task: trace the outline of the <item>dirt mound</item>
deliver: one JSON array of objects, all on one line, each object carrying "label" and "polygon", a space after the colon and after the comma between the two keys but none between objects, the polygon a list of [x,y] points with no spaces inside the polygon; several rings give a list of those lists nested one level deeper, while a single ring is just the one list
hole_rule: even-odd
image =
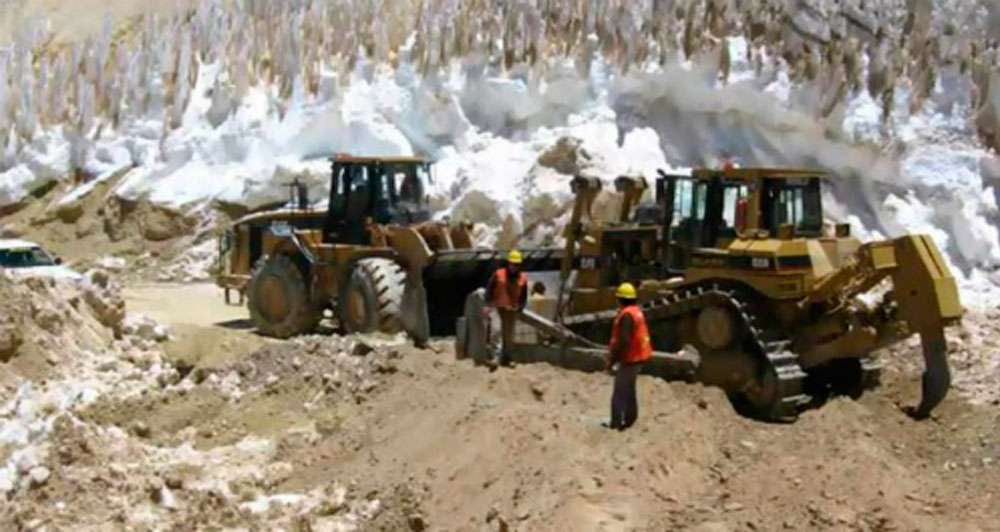
[{"label": "dirt mound", "polygon": [[[185,358],[165,356],[156,323],[127,315],[118,341],[111,335],[105,385],[95,386],[88,401],[61,408],[61,399],[21,401],[0,412],[8,420],[48,423],[49,435],[0,453],[15,470],[14,481],[0,510],[0,528],[30,527],[42,522],[53,528],[183,528],[194,521],[208,527],[332,530],[858,530],[997,530],[996,487],[1000,482],[1000,413],[992,406],[969,405],[962,393],[951,394],[930,421],[915,423],[899,408],[919,395],[919,349],[903,346],[889,356],[884,386],[856,401],[839,399],[803,414],[795,424],[763,424],[740,417],[720,390],[640,377],[640,423],[626,433],[605,429],[611,378],[534,364],[491,372],[455,358],[449,342],[418,350],[397,337],[313,336],[282,342],[215,343],[224,353]],[[990,339],[989,329],[970,331],[963,350]],[[977,373],[962,366],[955,371],[957,382]],[[953,331],[953,348],[958,350],[962,331]],[[83,380],[97,379],[90,371],[77,370]]]},{"label": "dirt mound", "polygon": [[[914,423],[897,407],[914,396],[918,384],[894,371],[887,373],[888,386],[857,401],[838,400],[805,414],[793,425],[760,424],[737,416],[720,390],[643,378],[641,385],[642,420],[635,430],[617,434],[602,427],[610,384],[607,376],[575,373],[543,365],[528,365],[492,374],[451,358],[446,346],[438,345],[443,355],[402,346],[377,347],[362,357],[369,340],[315,337],[263,349],[225,370],[211,373],[200,386],[205,392],[186,392],[195,406],[187,416],[222,427],[244,424],[233,436],[200,442],[206,453],[254,434],[276,439],[279,459],[293,467],[276,489],[305,494],[338,479],[357,498],[379,500],[382,513],[373,511],[364,528],[379,530],[461,529],[466,530],[790,530],[988,529],[996,516],[990,494],[1000,475],[994,465],[1000,451],[997,412],[970,407],[955,397],[945,403],[936,422]],[[353,376],[335,393],[308,375],[337,371]],[[127,404],[118,410],[141,419],[160,418],[169,408],[137,409]],[[228,370],[244,375],[236,386],[224,384]],[[214,394],[216,407],[205,407],[204,394]],[[380,373],[378,368],[388,360],[395,369]],[[162,398],[152,396],[149,405],[166,405]]]},{"label": "dirt mound", "polygon": [[397,338],[311,337],[269,345],[245,358],[214,367],[170,366],[163,344],[172,336],[168,328],[149,318],[125,313],[120,288],[107,272],[94,271],[78,286],[38,280],[19,283],[0,275],[1,323],[15,325],[19,341],[10,341],[12,356],[2,368],[11,383],[0,407],[0,529],[34,529],[41,525],[55,529],[150,528],[182,529],[195,522],[210,528],[288,528],[322,530],[355,530],[376,517],[384,523],[419,522],[418,500],[391,485],[384,485],[385,505],[376,491],[363,491],[334,476],[299,491],[283,490],[296,466],[286,460],[337,431],[337,405],[359,405],[375,391],[382,376],[394,374],[402,342]]},{"label": "dirt mound", "polygon": [[[0,270],[0,346],[0,382],[10,389],[14,387],[19,379],[57,376],[65,374],[60,366],[81,350],[101,350],[111,343],[124,317],[124,304],[119,287],[111,282],[106,273],[98,270],[89,271],[81,283],[41,278],[16,279]],[[0,400],[7,399],[7,395],[0,393]]]},{"label": "dirt mound", "polygon": [[4,305],[0,309],[0,362],[9,361],[17,352],[23,342],[23,316],[15,310],[25,307],[24,293],[14,290],[13,284],[5,277],[0,276],[0,300],[4,301]]},{"label": "dirt mound", "polygon": [[[124,527],[181,527],[194,521],[209,527],[292,527],[319,530],[355,530],[373,519],[377,530],[400,530],[399,526],[422,531],[419,490],[408,483],[382,485],[382,490],[361,489],[334,476],[300,490],[285,490],[297,465],[287,461],[338,431],[337,406],[355,407],[375,393],[382,376],[395,374],[403,343],[395,338],[316,336],[270,345],[224,367],[185,367],[168,379],[129,395],[109,394],[55,421],[54,449],[32,466],[49,472],[44,482],[27,485],[3,517],[15,525],[44,521],[58,526],[93,526],[110,521]],[[125,331],[139,330],[146,321],[129,319]],[[44,501],[63,500],[62,508]]]},{"label": "dirt mound", "polygon": [[77,422],[67,415],[56,420],[54,438],[58,443],[49,459],[35,469],[43,472],[31,485],[27,496],[4,508],[0,520],[18,529],[33,528],[42,523],[57,529],[103,528],[112,523],[112,528],[139,528],[182,529],[196,522],[203,528],[257,528],[263,525],[287,527],[316,526],[329,530],[350,530],[380,509],[376,500],[348,500],[345,489],[333,484],[302,494],[265,494],[274,486],[287,478],[291,465],[277,460],[277,447],[268,440],[248,437],[233,445],[200,452],[188,446],[172,449],[151,446],[116,429],[98,430],[94,426]]},{"label": "dirt mound", "polygon": [[0,498],[20,499],[27,496],[34,485],[50,480],[53,469],[44,465],[50,454],[55,421],[60,415],[93,401],[103,393],[126,393],[163,380],[170,371],[161,364],[161,349],[157,341],[121,331],[125,313],[120,287],[104,272],[91,271],[80,282],[58,281],[44,278],[15,280],[0,271],[0,293],[4,303],[0,307],[0,321],[17,333],[7,333],[5,359],[0,365]]},{"label": "dirt mound", "polygon": [[350,336],[342,337],[307,336],[294,339],[289,343],[270,345],[256,352],[235,367],[242,380],[242,385],[251,391],[279,384],[294,387],[318,378],[323,385],[323,398],[329,401],[339,401],[347,399],[357,402],[364,400],[364,394],[376,388],[378,375],[391,374],[397,371],[397,362],[401,357],[400,350],[405,344],[401,337]]},{"label": "dirt mound", "polygon": [[290,446],[316,435],[325,436],[336,431],[339,423],[337,411],[342,405],[361,405],[378,388],[383,376],[396,372],[403,341],[394,338],[310,336],[266,346],[240,360],[222,366],[200,365],[182,367],[179,379],[171,385],[128,399],[107,396],[82,412],[83,419],[105,425],[114,425],[125,431],[142,432],[146,438],[163,445],[179,445],[190,442],[201,448],[232,444],[249,435],[285,439]]},{"label": "dirt mound", "polygon": [[955,397],[944,404],[938,421],[914,424],[896,405],[913,397],[916,384],[892,371],[887,376],[888,386],[857,401],[838,400],[805,414],[793,425],[762,424],[739,417],[719,390],[642,378],[640,423],[634,430],[619,434],[603,428],[611,384],[606,376],[574,373],[542,365],[528,365],[492,374],[429,352],[407,352],[383,389],[340,425],[339,431],[310,448],[296,451],[290,461],[310,464],[296,470],[293,485],[307,485],[332,475],[348,475],[373,488],[394,482],[426,483],[429,495],[421,507],[430,527],[469,530],[819,530],[958,529],[989,530],[997,515],[992,503],[992,486],[1000,477],[994,465],[998,453],[997,412],[971,407]]},{"label": "dirt mound", "polygon": [[95,267],[113,270],[124,280],[150,280],[188,282],[211,279],[216,262],[218,246],[217,235],[228,220],[226,215],[207,206],[184,213],[154,205],[145,200],[127,201],[115,197],[112,191],[121,175],[83,187],[81,194],[69,193],[68,186],[59,186],[38,197],[30,197],[18,211],[2,218],[0,232],[38,242],[72,266],[81,271]]}]

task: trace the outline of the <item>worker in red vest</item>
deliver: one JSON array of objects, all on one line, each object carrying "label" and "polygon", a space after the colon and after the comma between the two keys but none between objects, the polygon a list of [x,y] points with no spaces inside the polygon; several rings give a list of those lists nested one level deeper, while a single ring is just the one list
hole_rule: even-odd
[{"label": "worker in red vest", "polygon": [[517,250],[511,250],[508,255],[506,263],[493,274],[487,286],[487,303],[498,311],[501,322],[501,328],[502,346],[500,360],[501,365],[507,366],[511,365],[510,349],[513,344],[517,314],[523,311],[528,299],[528,279],[526,274],[520,270],[523,261],[522,254]]},{"label": "worker in red vest", "polygon": [[644,314],[637,304],[637,295],[635,287],[629,283],[623,283],[616,292],[620,308],[613,325],[611,341],[606,361],[609,372],[617,365],[611,404],[611,419],[608,425],[611,429],[625,430],[634,424],[638,416],[638,407],[636,387],[637,377],[643,365],[651,359],[653,350],[648,327]]}]

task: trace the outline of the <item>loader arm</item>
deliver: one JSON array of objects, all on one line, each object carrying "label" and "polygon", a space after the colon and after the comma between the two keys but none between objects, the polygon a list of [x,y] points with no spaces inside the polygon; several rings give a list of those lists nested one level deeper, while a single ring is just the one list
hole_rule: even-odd
[{"label": "loader arm", "polygon": [[557,299],[557,315],[561,316],[565,302],[565,295],[569,278],[572,272],[575,261],[576,248],[578,241],[585,235],[584,217],[591,221],[593,204],[602,187],[601,180],[593,178],[578,177],[571,182],[571,189],[574,194],[574,201],[571,219],[564,229],[565,245],[560,270],[560,284]]},{"label": "loader arm", "polygon": [[893,319],[878,324],[878,337],[900,337],[894,331],[900,322],[904,323],[907,335],[919,334],[921,338],[925,368],[922,379],[922,396],[919,405],[910,412],[913,417],[924,418],[944,399],[950,386],[950,372],[946,354],[945,327],[957,323],[963,313],[956,282],[936,245],[929,236],[917,234],[886,241],[866,243],[837,270],[819,280],[808,297],[800,302],[800,309],[804,310],[818,303],[825,303],[834,308],[844,307],[855,297],[871,289],[886,278],[892,280],[892,290],[887,294],[876,313],[892,315]]},{"label": "loader arm", "polygon": [[645,179],[641,177],[620,176],[615,181],[616,190],[622,195],[622,201],[621,208],[619,212],[618,223],[625,223],[629,221],[632,210],[638,205],[647,189],[648,185]]}]

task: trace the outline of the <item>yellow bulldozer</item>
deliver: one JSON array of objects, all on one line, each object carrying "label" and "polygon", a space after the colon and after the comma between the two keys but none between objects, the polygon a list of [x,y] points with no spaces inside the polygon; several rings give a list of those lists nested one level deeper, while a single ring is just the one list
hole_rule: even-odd
[{"label": "yellow bulldozer", "polygon": [[[473,246],[470,224],[432,220],[425,191],[431,175],[431,163],[419,157],[365,157],[339,155],[331,159],[331,183],[327,207],[313,210],[306,186],[296,182],[290,185],[289,201],[284,207],[252,214],[235,221],[220,240],[218,285],[225,289],[227,303],[233,290],[246,297],[250,315],[258,331],[270,337],[285,338],[311,332],[329,310],[345,332],[407,332],[420,343],[433,335],[451,335],[466,294],[485,284],[505,253]],[[559,268],[559,250],[524,250],[525,269],[531,270]]]},{"label": "yellow bulldozer", "polygon": [[[520,318],[521,339],[512,351],[515,361],[543,361],[589,371],[600,370],[616,310],[615,287],[626,280],[639,287],[640,302],[649,322],[656,355],[644,371],[667,378],[697,381],[725,389],[738,412],[764,420],[793,419],[803,408],[837,394],[855,396],[878,384],[881,366],[874,352],[919,333],[925,361],[922,400],[910,413],[917,418],[926,417],[945,396],[950,385],[944,328],[959,321],[962,313],[957,287],[938,248],[927,235],[911,235],[887,241],[863,243],[850,235],[850,225],[824,224],[821,188],[826,174],[816,171],[777,169],[696,169],[689,175],[660,174],[652,191],[644,178],[619,178],[616,182],[621,208],[617,221],[595,221],[590,212],[602,187],[600,179],[575,178],[572,183],[575,200],[571,223],[566,228],[558,290],[553,296],[536,298]],[[481,290],[467,297],[464,316],[457,321],[457,352],[477,359],[486,355],[483,295]],[[655,197],[653,204],[640,202],[646,194]],[[684,346],[692,346],[698,355],[685,354]]]}]

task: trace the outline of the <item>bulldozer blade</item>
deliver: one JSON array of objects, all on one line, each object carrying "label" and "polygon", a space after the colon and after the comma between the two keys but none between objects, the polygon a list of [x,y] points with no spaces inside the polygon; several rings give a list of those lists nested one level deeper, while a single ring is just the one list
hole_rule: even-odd
[{"label": "bulldozer blade", "polygon": [[925,370],[922,376],[922,395],[919,405],[909,411],[910,416],[918,420],[928,418],[932,410],[944,400],[950,387],[951,380],[950,371],[946,357],[947,345],[943,330],[939,330],[921,333],[921,340],[925,365]]},{"label": "bulldozer blade", "polygon": [[586,348],[601,348],[603,347],[582,337],[565,327],[545,318],[530,310],[526,309],[518,315],[518,320],[529,327],[546,335],[564,344]]},{"label": "bulldozer blade", "polygon": [[[551,342],[545,343],[516,343],[511,348],[511,359],[517,363],[544,363],[581,372],[600,372],[606,368],[605,358],[608,347],[589,341],[562,325],[547,319],[528,309],[517,315],[520,324],[548,336]],[[457,320],[456,352],[478,364],[487,364],[493,355],[488,340],[485,293],[482,288],[468,295],[464,307],[465,315]],[[641,373],[670,380],[694,381],[699,359],[684,353],[672,353],[654,352],[650,361],[644,365]]]},{"label": "bulldozer blade", "polygon": [[[606,349],[579,347],[563,344],[515,344],[511,351],[511,359],[518,364],[546,363],[553,366],[588,373],[606,371]],[[682,353],[677,354],[658,352],[654,352],[650,360],[642,366],[640,373],[670,381],[694,382],[698,359]]]}]

